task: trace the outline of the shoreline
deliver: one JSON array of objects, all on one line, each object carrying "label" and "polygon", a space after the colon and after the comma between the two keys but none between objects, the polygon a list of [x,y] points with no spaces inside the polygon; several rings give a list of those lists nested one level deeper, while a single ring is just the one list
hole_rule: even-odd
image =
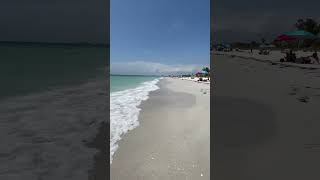
[{"label": "shoreline", "polygon": [[108,164],[109,152],[110,147],[109,149],[108,143],[106,143],[106,139],[110,138],[109,137],[108,132],[109,132],[108,128],[110,127],[109,123],[103,122],[102,122],[94,139],[86,144],[88,147],[97,149],[98,151],[94,156],[94,161],[93,168],[88,171],[88,180],[105,180],[109,178]]},{"label": "shoreline", "polygon": [[[155,179],[161,178],[166,179],[174,178],[179,179],[184,179],[189,176],[192,179],[209,179],[210,175],[209,154],[210,136],[209,107],[210,101],[209,90],[210,86],[207,84],[198,83],[169,78],[164,78],[158,83],[159,89],[150,93],[148,99],[139,106],[142,109],[139,115],[139,121],[140,125],[123,136],[122,140],[119,143],[119,147],[113,157],[113,161],[111,165],[111,179],[116,179],[127,180],[136,178]],[[196,118],[201,118],[197,122]]]}]

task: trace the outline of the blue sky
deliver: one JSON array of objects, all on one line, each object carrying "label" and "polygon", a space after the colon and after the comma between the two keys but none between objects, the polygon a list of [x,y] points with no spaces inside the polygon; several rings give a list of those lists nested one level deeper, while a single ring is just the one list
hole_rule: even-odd
[{"label": "blue sky", "polygon": [[[190,67],[195,67],[192,71],[196,71],[201,67],[209,64],[210,55],[209,51],[210,45],[210,0],[111,0],[110,13],[110,51],[111,73],[119,73],[118,67],[128,66],[127,70],[131,73],[138,74],[141,69],[149,69],[160,73],[163,71],[170,73],[168,69],[172,71],[190,71]],[[140,69],[134,68],[131,64],[139,64]]]}]

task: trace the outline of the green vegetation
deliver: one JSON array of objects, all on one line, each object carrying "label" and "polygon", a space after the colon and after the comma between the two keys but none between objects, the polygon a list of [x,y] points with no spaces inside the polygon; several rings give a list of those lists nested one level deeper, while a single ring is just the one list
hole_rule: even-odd
[{"label": "green vegetation", "polygon": [[207,78],[210,79],[210,68],[208,67],[204,67],[203,66],[202,71],[206,72],[205,77],[209,77]]},{"label": "green vegetation", "polygon": [[[300,42],[299,47],[306,50],[311,50],[311,51],[320,49],[320,43],[319,39],[303,39],[303,40],[299,42],[295,41],[287,43],[277,44],[276,45],[275,43],[276,47],[272,49],[280,49],[284,48],[297,49],[298,47],[298,42],[299,44]],[[320,35],[320,23],[315,20],[311,18],[307,18],[305,19],[298,19],[293,25],[296,29],[297,30],[301,30],[312,33],[312,34],[316,36]],[[263,38],[260,38],[259,42],[254,41],[248,42],[235,42],[231,43],[232,48],[237,49],[249,50],[250,49],[259,49],[259,48],[261,44],[266,44],[267,42],[271,42],[274,40],[272,39],[266,39],[265,37],[261,37]]]},{"label": "green vegetation", "polygon": [[320,24],[313,19],[309,18],[308,18],[304,20],[302,19],[298,19],[294,26],[295,26],[297,30],[301,30],[309,32],[315,35],[318,35],[320,31]]}]

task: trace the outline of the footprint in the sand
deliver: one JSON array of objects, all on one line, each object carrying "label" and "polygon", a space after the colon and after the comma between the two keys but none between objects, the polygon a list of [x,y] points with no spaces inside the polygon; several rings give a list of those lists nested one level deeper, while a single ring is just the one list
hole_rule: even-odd
[{"label": "footprint in the sand", "polygon": [[307,96],[303,96],[298,98],[297,99],[301,102],[308,103],[310,99],[311,98]]},{"label": "footprint in the sand", "polygon": [[320,144],[316,144],[312,143],[313,144],[304,144],[304,148],[310,150],[320,150]]},{"label": "footprint in the sand", "polygon": [[297,95],[297,93],[299,90],[299,88],[293,86],[293,87],[290,88],[291,90],[292,91],[287,94],[289,95]]},{"label": "footprint in the sand", "polygon": [[291,87],[291,90],[295,92],[298,92],[299,90],[299,88],[295,87]]},{"label": "footprint in the sand", "polygon": [[285,65],[281,64],[280,67],[281,68],[291,67],[289,65]]}]

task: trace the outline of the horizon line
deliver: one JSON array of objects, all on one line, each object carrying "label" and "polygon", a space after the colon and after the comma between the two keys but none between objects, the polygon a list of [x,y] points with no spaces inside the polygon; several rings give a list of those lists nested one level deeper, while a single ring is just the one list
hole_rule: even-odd
[{"label": "horizon line", "polygon": [[110,47],[110,44],[106,43],[100,43],[82,42],[49,42],[31,41],[0,41],[0,45],[5,44],[13,44],[28,45],[32,45],[30,44],[37,45],[65,45],[82,46],[99,46]]}]

